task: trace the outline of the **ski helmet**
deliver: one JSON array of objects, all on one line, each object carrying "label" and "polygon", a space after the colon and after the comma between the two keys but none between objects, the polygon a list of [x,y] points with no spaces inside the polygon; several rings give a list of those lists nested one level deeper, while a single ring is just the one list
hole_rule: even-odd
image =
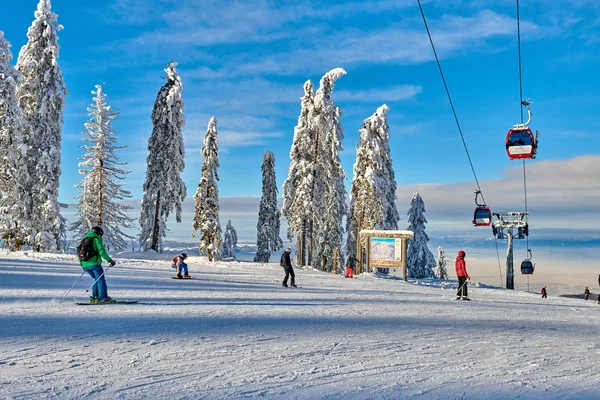
[{"label": "ski helmet", "polygon": [[187,254],[185,253],[181,253],[181,257],[184,259],[188,258],[187,257]]},{"label": "ski helmet", "polygon": [[103,236],[103,229],[99,226],[95,226],[97,227],[93,227],[92,230],[94,232],[100,236]]},{"label": "ski helmet", "polygon": [[291,253],[291,249],[289,247],[285,249],[286,254],[287,253]]},{"label": "ski helmet", "polygon": [[458,253],[459,258],[460,257],[464,257],[462,258],[466,257],[466,253],[462,250],[461,249]]}]

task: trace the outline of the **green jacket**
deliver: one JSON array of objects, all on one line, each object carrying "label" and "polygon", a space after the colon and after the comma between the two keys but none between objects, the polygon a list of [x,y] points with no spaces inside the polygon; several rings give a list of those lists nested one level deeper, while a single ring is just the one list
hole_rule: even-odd
[{"label": "green jacket", "polygon": [[97,253],[98,254],[86,261],[80,261],[81,265],[84,269],[94,266],[102,264],[102,259],[103,259],[110,263],[111,258],[106,251],[103,244],[102,237],[96,233],[91,231],[84,236],[87,238],[93,238],[93,246]]}]

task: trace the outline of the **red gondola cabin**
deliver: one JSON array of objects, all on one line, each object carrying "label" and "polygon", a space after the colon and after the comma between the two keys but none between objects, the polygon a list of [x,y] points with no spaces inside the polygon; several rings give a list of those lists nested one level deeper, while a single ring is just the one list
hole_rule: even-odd
[{"label": "red gondola cabin", "polygon": [[508,132],[506,138],[506,150],[508,155],[511,160],[516,159],[528,159],[535,158],[537,144],[531,129],[524,127],[520,127],[518,128],[511,128]]},{"label": "red gondola cabin", "polygon": [[475,211],[474,214],[473,222],[474,226],[488,226],[491,224],[492,218],[492,214],[490,208],[483,206],[478,206]]}]

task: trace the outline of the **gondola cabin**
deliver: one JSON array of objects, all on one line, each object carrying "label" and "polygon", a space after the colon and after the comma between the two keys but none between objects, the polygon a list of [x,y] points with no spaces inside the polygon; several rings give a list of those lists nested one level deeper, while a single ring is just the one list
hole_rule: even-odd
[{"label": "gondola cabin", "polygon": [[521,264],[521,273],[524,274],[533,274],[534,270],[534,264],[530,261],[532,260],[523,260]]},{"label": "gondola cabin", "polygon": [[484,206],[480,206],[475,209],[473,221],[474,226],[488,226],[491,224],[492,218],[492,214],[490,208]]},{"label": "gondola cabin", "polygon": [[513,128],[508,131],[506,138],[506,150],[508,155],[511,160],[516,159],[528,159],[535,158],[536,148],[536,141],[532,132],[531,129],[522,127],[518,128]]}]

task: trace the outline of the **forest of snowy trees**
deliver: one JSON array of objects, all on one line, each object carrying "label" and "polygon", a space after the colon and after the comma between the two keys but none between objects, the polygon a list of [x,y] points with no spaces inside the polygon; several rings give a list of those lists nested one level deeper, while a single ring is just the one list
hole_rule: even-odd
[{"label": "forest of snowy trees", "polygon": [[[67,91],[59,64],[58,33],[62,28],[48,0],[39,0],[32,24],[27,33],[28,41],[21,50],[14,67],[9,43],[0,30],[0,221],[0,238],[10,251],[25,248],[47,252],[64,250],[67,229],[80,238],[95,225],[104,226],[104,241],[110,249],[123,250],[135,235],[142,250],[162,251],[169,216],[174,212],[176,222],[182,223],[182,204],[188,194],[182,175],[185,167],[183,82],[174,60],[165,67],[165,84],[159,89],[151,114],[152,129],[148,139],[148,154],[139,221],[139,235],[131,234],[134,224],[130,206],[124,205],[124,200],[132,197],[125,184],[127,162],[119,159],[117,134],[112,124],[119,114],[111,109],[102,85],[96,85],[85,125],[83,152],[79,163],[80,181],[76,219],[68,224],[61,214],[58,193],[61,164],[61,132]],[[347,176],[341,164],[340,153],[344,150],[343,109],[334,102],[334,84],[347,73],[343,68],[334,68],[323,75],[316,90],[311,80],[305,82],[298,120],[291,143],[289,168],[282,187],[283,207],[279,208],[274,154],[269,150],[264,153],[262,169],[262,195],[257,215],[256,262],[266,262],[284,246],[280,233],[281,216],[287,219],[287,238],[297,244],[298,263],[333,272],[335,265],[343,266],[345,257],[356,257],[358,232],[364,229],[397,230],[400,219],[396,205],[396,183],[389,143],[390,137],[387,115],[390,110],[385,104],[364,120],[358,143],[349,194],[346,189]],[[230,220],[223,235],[219,207],[219,157],[217,119],[213,116],[208,123],[201,151],[202,165],[197,189],[193,197],[195,208],[191,225],[194,232],[199,231],[198,250],[211,260],[234,259],[238,241],[237,233]],[[427,245],[423,200],[417,192],[411,200],[407,229],[413,232],[407,260],[410,278],[432,278],[436,266],[439,279],[445,276],[445,259],[440,247],[437,263]]]}]

